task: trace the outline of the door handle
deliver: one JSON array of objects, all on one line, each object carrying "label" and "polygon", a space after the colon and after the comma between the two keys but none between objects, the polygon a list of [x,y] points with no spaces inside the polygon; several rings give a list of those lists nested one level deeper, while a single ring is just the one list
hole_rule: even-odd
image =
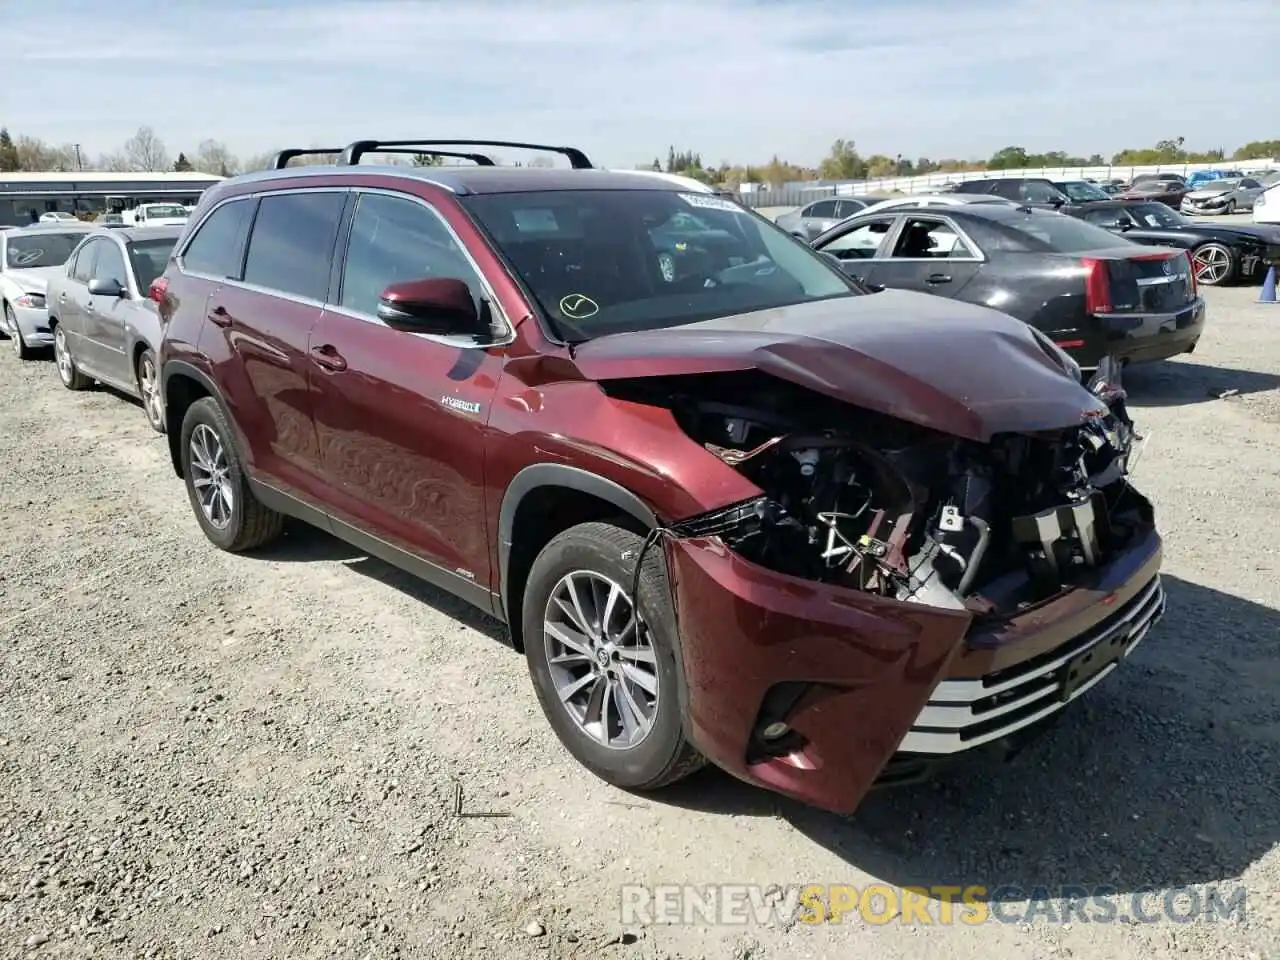
[{"label": "door handle", "polygon": [[339,372],[347,369],[347,362],[332,345],[327,344],[311,348],[312,361],[324,369],[335,372]]},{"label": "door handle", "polygon": [[926,281],[928,284],[933,285],[943,284],[951,282],[952,278],[950,275],[938,273],[934,273],[929,276]]},{"label": "door handle", "polygon": [[85,307],[86,313],[92,314],[96,313],[96,307],[91,300]]},{"label": "door handle", "polygon": [[60,294],[59,299],[60,302],[65,302],[67,299],[67,294],[64,292]]},{"label": "door handle", "polygon": [[220,305],[213,308],[209,315],[209,320],[217,326],[225,328],[231,325],[232,319],[225,307]]}]

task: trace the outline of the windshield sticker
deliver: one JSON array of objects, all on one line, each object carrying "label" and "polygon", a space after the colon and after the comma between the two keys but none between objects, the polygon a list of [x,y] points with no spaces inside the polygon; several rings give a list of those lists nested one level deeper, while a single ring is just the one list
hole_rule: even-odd
[{"label": "windshield sticker", "polygon": [[740,212],[741,208],[732,201],[721,197],[710,195],[682,193],[678,195],[692,207],[703,209],[717,210],[735,213]]},{"label": "windshield sticker", "polygon": [[562,314],[570,319],[579,320],[592,316],[599,312],[599,306],[590,298],[584,295],[575,293],[566,296],[560,300],[559,307]]},{"label": "windshield sticker", "polygon": [[552,209],[521,209],[512,211],[512,216],[518,231],[522,232],[556,232],[560,229]]}]

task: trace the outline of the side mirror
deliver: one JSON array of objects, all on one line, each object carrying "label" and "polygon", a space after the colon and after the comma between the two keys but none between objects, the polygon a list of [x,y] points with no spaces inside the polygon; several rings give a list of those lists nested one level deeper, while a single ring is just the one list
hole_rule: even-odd
[{"label": "side mirror", "polygon": [[1123,233],[1133,229],[1138,225],[1131,219],[1126,219],[1128,218],[1118,221],[1118,227]]},{"label": "side mirror", "polygon": [[125,296],[126,290],[120,282],[113,278],[94,278],[88,282],[88,291],[90,295],[120,298]]},{"label": "side mirror", "polygon": [[463,281],[452,278],[430,278],[403,282],[390,285],[382,292],[377,310],[377,317],[393,329],[442,335],[469,335],[487,338],[490,334],[489,325],[481,317],[469,287]]}]

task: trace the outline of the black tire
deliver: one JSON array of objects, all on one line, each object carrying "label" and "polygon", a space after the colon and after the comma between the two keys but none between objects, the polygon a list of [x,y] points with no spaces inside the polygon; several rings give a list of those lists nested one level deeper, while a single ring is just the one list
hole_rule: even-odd
[{"label": "black tire", "polygon": [[[60,379],[66,389],[77,391],[84,390],[91,387],[94,381],[80,372],[76,366],[65,335],[58,324],[54,325],[55,344],[54,353]],[[65,352],[65,363],[63,356]]]},{"label": "black tire", "polygon": [[633,532],[606,523],[594,522],[577,525],[557,535],[545,546],[532,565],[524,593],[522,609],[523,636],[528,667],[543,711],[562,744],[581,764],[602,780],[626,790],[655,790],[684,778],[702,767],[706,761],[686,738],[683,711],[682,673],[677,663],[676,623],[660,545],[648,550],[640,581],[640,607],[645,633],[655,652],[659,694],[653,724],[647,736],[632,748],[610,748],[586,734],[561,702],[550,673],[544,627],[544,614],[556,585],[571,571],[589,571],[608,578],[631,592],[635,560],[644,540]]},{"label": "black tire", "polygon": [[150,348],[146,348],[139,354],[135,367],[135,381],[148,423],[156,432],[164,434],[166,430],[163,407],[159,402],[159,393],[154,404],[148,397],[147,389],[144,385],[144,371],[149,367],[151,377],[154,383],[153,389],[159,390],[159,379],[158,366],[154,352]]},{"label": "black tire", "polygon": [[[235,447],[234,433],[214,398],[205,397],[192,404],[186,412],[180,431],[179,450],[184,481],[195,516],[207,538],[217,547],[231,553],[244,552],[264,545],[280,536],[285,517],[260,503],[252,493]],[[233,495],[229,518],[225,526],[218,526],[205,514],[193,479],[191,437],[200,425],[211,429],[219,441],[228,467],[227,476]]]},{"label": "black tire", "polygon": [[1235,200],[1231,200],[1226,204],[1224,212],[1228,215],[1234,215],[1237,210],[1237,205]]},{"label": "black tire", "polygon": [[15,315],[11,306],[6,303],[4,307],[5,323],[12,341],[12,347],[18,359],[25,361],[34,359],[36,351],[27,345],[23,337]]}]

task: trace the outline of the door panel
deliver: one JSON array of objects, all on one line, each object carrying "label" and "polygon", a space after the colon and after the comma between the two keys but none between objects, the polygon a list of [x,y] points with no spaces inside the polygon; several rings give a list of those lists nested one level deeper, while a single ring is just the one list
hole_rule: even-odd
[{"label": "door panel", "polygon": [[324,501],[318,444],[313,416],[309,382],[312,366],[309,350],[310,332],[322,313],[332,270],[335,243],[347,198],[346,191],[313,190],[263,196],[250,230],[242,280],[225,280],[209,300],[206,330],[199,344],[214,361],[216,378],[245,437],[254,476],[314,505]]},{"label": "door panel", "polygon": [[465,279],[485,309],[485,290],[456,238],[437,214],[420,200],[371,192],[360,197],[353,219],[338,305],[327,308],[312,332],[310,345],[318,360],[311,368],[316,424],[334,519],[428,560],[472,583],[488,588],[492,580],[482,473],[487,420],[503,367],[502,349],[476,347],[473,341],[394,330],[375,318],[379,294],[389,283],[431,276]]},{"label": "door panel", "polygon": [[[133,381],[125,351],[125,339],[124,320],[127,300],[119,297],[95,296],[90,294],[85,287],[87,326],[93,341],[100,371],[104,376],[120,385],[131,386]],[[93,271],[93,279],[111,279],[118,282],[127,290],[129,286],[124,254],[114,242],[103,240],[100,244]]]},{"label": "door panel", "polygon": [[939,215],[927,216],[905,216],[886,257],[882,248],[874,266],[875,283],[894,289],[901,289],[955,298],[979,271],[978,252],[971,241],[961,235],[953,223]]},{"label": "door panel", "polygon": [[92,239],[80,251],[67,281],[64,285],[56,306],[59,323],[64,329],[70,351],[82,367],[94,367],[96,360],[93,342],[86,340],[86,307],[89,299],[86,286],[94,267],[99,250],[105,241]]}]

